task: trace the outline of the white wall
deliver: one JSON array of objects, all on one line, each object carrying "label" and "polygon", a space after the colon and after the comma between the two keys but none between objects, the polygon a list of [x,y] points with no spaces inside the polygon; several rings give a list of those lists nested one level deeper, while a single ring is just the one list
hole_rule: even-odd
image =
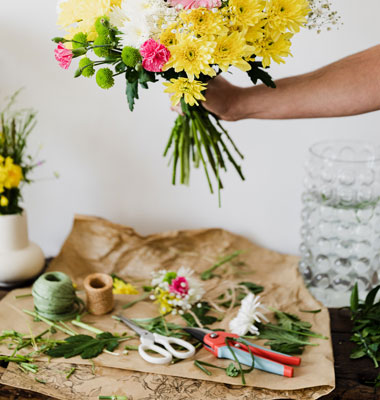
[{"label": "white wall", "polygon": [[[124,83],[121,77],[115,88],[103,92],[93,81],[82,78],[73,79],[74,67],[65,72],[58,67],[53,55],[54,44],[49,39],[60,34],[56,27],[55,0],[1,0],[0,5],[0,100],[22,86],[26,88],[20,99],[20,105],[32,106],[39,111],[38,125],[30,140],[30,148],[35,149],[42,143],[41,155],[48,163],[34,174],[39,181],[25,189],[25,201],[29,216],[30,237],[42,246],[47,256],[56,254],[69,231],[75,213],[93,214],[134,227],[137,231],[144,234],[167,230],[206,227],[221,227],[242,234],[263,245],[282,252],[298,253],[303,166],[309,145],[318,140],[329,138],[365,138],[371,140],[379,140],[380,113],[340,119],[284,121],[257,121],[251,120],[225,124],[247,158],[243,165],[247,180],[243,184],[232,170],[224,179],[226,188],[222,194],[223,207],[219,210],[216,196],[210,196],[202,171],[194,173],[190,188],[170,185],[171,172],[161,155],[175,116],[169,111],[168,100],[159,83],[148,92],[142,92],[134,114],[129,112],[124,93]],[[341,15],[344,25],[338,30],[318,35],[314,32],[305,31],[294,40],[293,56],[286,64],[272,69],[272,76],[276,78],[309,71],[340,58],[378,43],[380,32],[378,20],[380,5],[379,0],[335,0],[334,5]],[[249,84],[244,74],[238,73],[231,78],[236,83]],[[45,180],[56,170],[62,177],[58,180]]]}]

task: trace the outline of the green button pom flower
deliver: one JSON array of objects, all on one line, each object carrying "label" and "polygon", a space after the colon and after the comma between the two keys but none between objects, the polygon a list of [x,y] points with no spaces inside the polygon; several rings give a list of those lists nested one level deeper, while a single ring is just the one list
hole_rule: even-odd
[{"label": "green button pom flower", "polygon": [[75,49],[79,48],[84,47],[88,44],[87,35],[81,31],[73,36],[72,43],[72,48]]},{"label": "green button pom flower", "polygon": [[140,52],[136,49],[132,47],[127,46],[123,48],[121,56],[122,60],[127,67],[133,68],[141,61],[141,57]]},{"label": "green button pom flower", "polygon": [[110,27],[109,18],[105,16],[104,16],[97,18],[97,19],[95,23],[95,29],[99,36],[100,35],[108,35],[110,30]]},{"label": "green button pom flower", "polygon": [[[94,48],[93,50],[95,54],[99,57],[108,57],[110,54],[110,50],[111,40],[106,36],[101,35],[95,39],[94,44]],[[101,47],[95,47],[97,46],[103,46]]]},{"label": "green button pom flower", "polygon": [[93,63],[89,58],[85,57],[79,61],[79,68],[81,71],[81,75],[85,77],[90,77],[94,75],[95,71],[94,66],[93,68]]},{"label": "green button pom flower", "polygon": [[99,86],[103,89],[107,89],[111,88],[114,84],[113,72],[108,68],[102,68],[97,71],[96,76],[96,81],[98,85]]}]

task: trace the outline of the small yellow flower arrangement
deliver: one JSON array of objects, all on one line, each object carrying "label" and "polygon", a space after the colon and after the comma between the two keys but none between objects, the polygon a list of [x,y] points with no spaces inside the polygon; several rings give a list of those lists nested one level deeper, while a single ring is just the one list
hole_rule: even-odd
[{"label": "small yellow flower arrangement", "polygon": [[26,146],[28,137],[36,123],[36,112],[28,109],[13,111],[11,109],[15,101],[18,91],[11,98],[9,103],[0,114],[0,215],[19,214],[24,210],[19,206],[22,199],[21,188],[23,184],[32,182],[29,177],[31,171],[36,167],[42,164],[42,162],[34,162],[33,158],[26,153]]},{"label": "small yellow flower arrangement", "polygon": [[114,274],[112,274],[113,282],[113,294],[118,294],[135,295],[140,293],[138,291],[132,284],[128,283],[121,278]]}]

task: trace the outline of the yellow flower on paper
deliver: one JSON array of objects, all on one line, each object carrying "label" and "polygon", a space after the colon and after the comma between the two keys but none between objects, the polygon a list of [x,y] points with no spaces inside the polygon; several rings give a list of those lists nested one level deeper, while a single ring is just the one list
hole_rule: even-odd
[{"label": "yellow flower on paper", "polygon": [[217,64],[223,72],[227,71],[230,65],[232,65],[242,70],[243,71],[247,71],[251,69],[251,67],[248,62],[243,59],[250,57],[254,52],[254,47],[250,46],[246,43],[246,39],[244,34],[236,31],[229,35],[218,37],[213,55],[213,63]]},{"label": "yellow flower on paper", "polygon": [[190,32],[198,37],[210,35],[218,35],[226,33],[228,30],[224,25],[222,13],[218,12],[214,12],[205,8],[195,8],[191,10],[182,11],[180,14],[180,17],[184,23],[184,27]]},{"label": "yellow flower on paper", "polygon": [[130,283],[126,283],[122,280],[114,277],[113,280],[113,294],[119,294],[134,295],[139,293],[137,289],[131,284]]},{"label": "yellow flower on paper", "polygon": [[112,293],[115,294],[139,294],[138,290],[132,285],[129,283],[127,283],[122,280],[118,278],[113,278],[113,286]]},{"label": "yellow flower on paper", "polygon": [[5,196],[1,196],[0,199],[0,206],[4,207],[8,206],[9,202],[8,200]]},{"label": "yellow flower on paper", "polygon": [[309,2],[306,0],[269,0],[266,10],[268,27],[275,32],[278,32],[277,35],[271,32],[271,35],[276,41],[281,33],[285,33],[288,30],[295,33],[300,31],[300,27],[307,22],[307,16],[311,10]]},{"label": "yellow flower on paper", "polygon": [[266,4],[266,2],[262,0],[230,0],[228,9],[231,19],[234,24],[241,25],[245,27],[255,25],[261,20],[265,17],[264,9]]},{"label": "yellow flower on paper", "polygon": [[177,72],[185,71],[190,81],[194,81],[194,77],[199,78],[200,73],[213,77],[216,73],[213,68],[209,65],[212,61],[212,54],[216,43],[203,39],[199,39],[190,34],[177,34],[178,43],[170,47],[171,56],[169,60],[165,65],[163,69],[165,71],[173,67],[176,73]]},{"label": "yellow flower on paper", "polygon": [[166,82],[163,84],[167,87],[165,90],[166,93],[172,93],[171,100],[173,106],[176,106],[180,101],[183,96],[185,103],[191,106],[195,104],[198,105],[197,100],[205,100],[205,97],[200,93],[206,89],[207,84],[199,81],[190,81],[186,78],[181,77],[177,79],[171,79],[170,82]]}]

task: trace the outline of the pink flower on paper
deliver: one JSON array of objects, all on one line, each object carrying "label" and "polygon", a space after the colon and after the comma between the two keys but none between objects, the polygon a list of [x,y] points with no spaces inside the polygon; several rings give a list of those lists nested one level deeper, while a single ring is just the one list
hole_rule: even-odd
[{"label": "pink flower on paper", "polygon": [[174,279],[169,287],[170,292],[172,293],[181,295],[182,297],[188,294],[189,289],[189,285],[188,282],[185,277],[180,276]]},{"label": "pink flower on paper", "polygon": [[150,40],[145,41],[140,48],[140,52],[143,58],[142,65],[145,70],[153,72],[161,72],[163,67],[168,61],[170,57],[170,52],[165,46],[158,42],[153,39],[148,39]]},{"label": "pink flower on paper", "polygon": [[205,8],[209,9],[222,7],[221,6],[221,0],[169,0],[170,5],[174,7],[178,6],[182,6],[184,9]]},{"label": "pink flower on paper", "polygon": [[57,60],[61,68],[68,69],[71,63],[72,57],[73,59],[73,54],[71,50],[67,49],[60,41],[57,47],[54,51],[56,60]]}]

